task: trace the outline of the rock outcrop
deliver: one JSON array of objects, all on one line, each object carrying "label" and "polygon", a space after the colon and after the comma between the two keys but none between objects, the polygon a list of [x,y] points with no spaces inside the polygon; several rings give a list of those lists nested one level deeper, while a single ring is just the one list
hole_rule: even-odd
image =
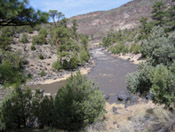
[{"label": "rock outcrop", "polygon": [[[138,27],[140,18],[143,16],[149,18],[151,13],[152,7],[153,6],[155,2],[159,1],[161,0],[134,0],[118,8],[107,11],[104,11],[94,12],[82,15],[76,16],[69,19],[73,20],[71,19],[77,19],[79,27],[78,30],[79,33],[86,34],[90,36],[93,35],[95,39],[99,40],[104,36],[106,32],[110,30],[111,28],[115,30],[115,31],[121,29],[129,29]],[[68,25],[71,26],[71,24]],[[169,1],[171,0],[167,0]]]}]

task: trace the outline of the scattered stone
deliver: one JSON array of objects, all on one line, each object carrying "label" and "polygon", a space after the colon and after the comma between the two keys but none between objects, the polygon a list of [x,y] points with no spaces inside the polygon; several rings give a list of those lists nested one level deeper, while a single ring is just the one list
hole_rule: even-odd
[{"label": "scattered stone", "polygon": [[116,109],[118,108],[114,107],[112,108],[114,113],[118,110]]},{"label": "scattered stone", "polygon": [[106,95],[104,95],[105,100],[108,100],[109,99],[109,95],[104,94]]},{"label": "scattered stone", "polygon": [[117,94],[117,99],[120,101],[127,101],[131,99],[131,95],[130,94],[126,92],[122,92],[122,93]]},{"label": "scattered stone", "polygon": [[40,92],[43,93],[44,93],[45,90],[41,89],[40,88]]},{"label": "scattered stone", "polygon": [[43,96],[51,96],[51,93],[44,93]]},{"label": "scattered stone", "polygon": [[118,123],[116,121],[112,123],[114,124],[114,125]]}]

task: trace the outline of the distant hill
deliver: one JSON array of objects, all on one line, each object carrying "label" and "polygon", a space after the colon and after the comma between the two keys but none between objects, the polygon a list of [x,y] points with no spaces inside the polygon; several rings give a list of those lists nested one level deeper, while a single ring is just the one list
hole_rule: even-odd
[{"label": "distant hill", "polygon": [[[82,15],[72,17],[72,18],[69,19],[77,19],[79,25],[78,32],[81,33],[86,34],[90,36],[93,34],[94,38],[97,39],[101,39],[107,31],[108,32],[112,27],[116,32],[116,30],[121,29],[129,29],[137,27],[139,25],[139,21],[142,16],[149,17],[150,17],[151,12],[153,4],[156,2],[161,0],[134,0],[118,8],[107,11],[104,11],[94,12]],[[170,1],[168,0],[162,0],[165,1]]]}]

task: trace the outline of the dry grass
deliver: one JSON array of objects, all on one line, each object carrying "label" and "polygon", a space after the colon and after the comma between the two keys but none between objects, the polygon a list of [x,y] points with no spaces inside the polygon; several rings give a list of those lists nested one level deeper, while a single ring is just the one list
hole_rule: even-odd
[{"label": "dry grass", "polygon": [[[139,103],[135,105],[125,108],[126,107],[122,104],[106,104],[106,110],[107,112],[105,116],[106,120],[105,121],[106,125],[106,129],[109,131],[113,130],[120,131],[130,132],[134,132],[135,125],[138,124],[139,124],[140,121],[139,120],[145,116],[146,112],[146,110],[152,108],[152,109],[156,107],[156,105],[151,102],[147,102],[149,103]],[[117,108],[116,112],[113,112],[114,107],[116,110]]]}]

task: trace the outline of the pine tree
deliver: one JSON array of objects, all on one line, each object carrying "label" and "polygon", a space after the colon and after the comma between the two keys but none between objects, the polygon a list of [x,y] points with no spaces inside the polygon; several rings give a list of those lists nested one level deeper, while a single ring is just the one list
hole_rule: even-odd
[{"label": "pine tree", "polygon": [[33,8],[29,7],[28,0],[1,0],[0,3],[0,26],[16,26],[27,25],[31,25],[38,24],[42,22],[47,22],[48,18],[48,14],[40,11],[35,11]]},{"label": "pine tree", "polygon": [[171,3],[171,7],[167,9],[166,14],[166,25],[167,27],[165,28],[169,31],[174,31],[175,29],[175,3]]},{"label": "pine tree", "polygon": [[72,21],[72,25],[73,23],[72,27],[73,33],[75,37],[76,40],[77,36],[77,32],[78,28],[77,20],[75,19],[73,20]]},{"label": "pine tree", "polygon": [[0,118],[2,125],[3,128],[6,129],[15,129],[26,128],[31,122],[32,124],[33,119],[31,103],[32,95],[31,90],[27,89],[28,90],[24,91],[18,86],[11,91],[9,93],[3,101],[0,107]]},{"label": "pine tree", "polygon": [[165,19],[165,10],[166,6],[165,5],[162,1],[158,2],[157,2],[153,5],[152,10],[152,18],[156,26],[163,26],[164,22],[165,22],[164,17]]},{"label": "pine tree", "polygon": [[103,95],[101,91],[99,91],[98,87],[95,86],[94,83],[78,72],[75,76],[71,76],[66,82],[66,83],[65,87],[62,87],[57,93],[55,100],[55,121],[54,123],[57,128],[70,131],[76,131],[80,130],[89,124],[99,120],[99,119],[103,117],[104,111],[104,107],[105,103]]}]

